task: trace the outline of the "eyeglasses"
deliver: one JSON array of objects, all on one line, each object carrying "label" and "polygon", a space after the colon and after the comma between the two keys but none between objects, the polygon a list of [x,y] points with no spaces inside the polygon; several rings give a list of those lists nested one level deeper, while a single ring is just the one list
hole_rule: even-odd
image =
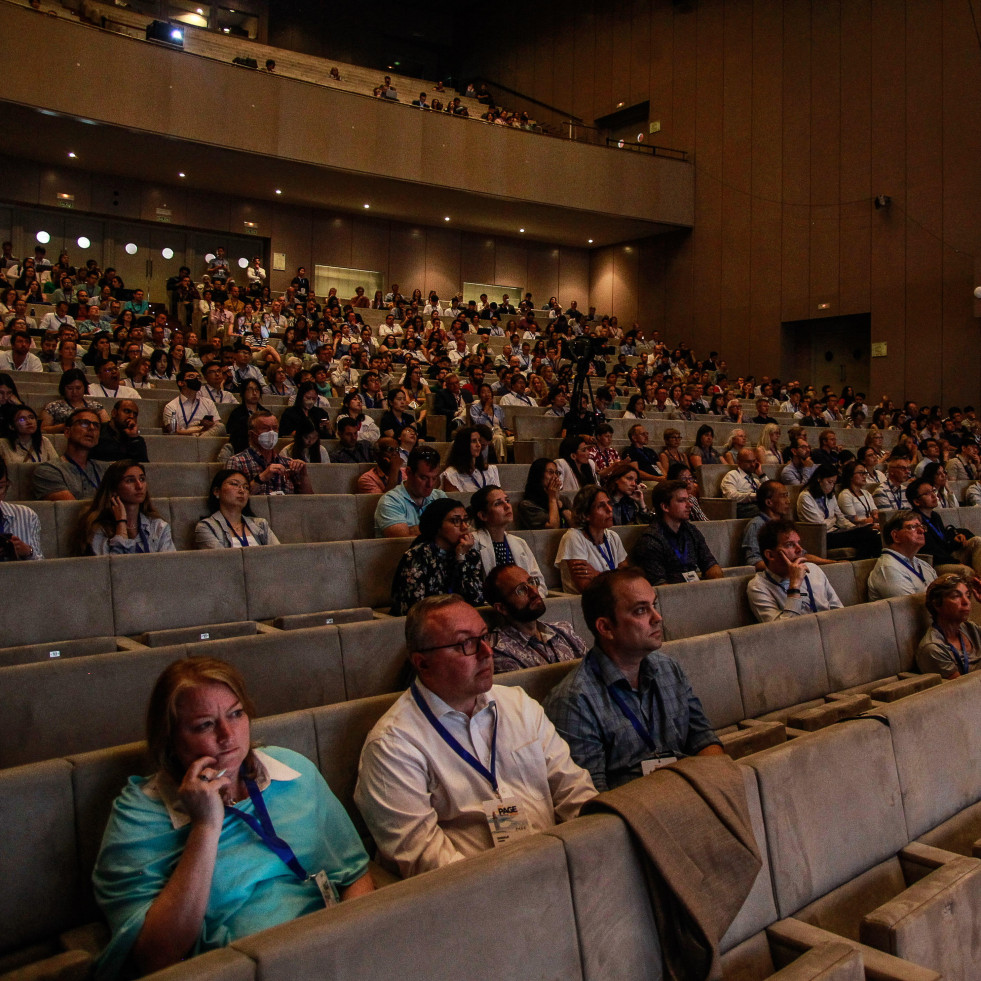
[{"label": "eyeglasses", "polygon": [[524,598],[533,592],[539,596],[539,590],[537,584],[530,580],[525,582],[520,583],[511,590],[509,594],[513,594],[519,598]]},{"label": "eyeglasses", "polygon": [[489,632],[485,632],[480,635],[473,637],[468,637],[456,643],[437,645],[427,648],[418,649],[417,653],[426,653],[437,650],[452,649],[457,651],[463,656],[470,657],[475,656],[482,645],[486,645],[490,636]]},{"label": "eyeglasses", "polygon": [[71,423],[72,427],[78,427],[84,429],[95,429],[100,427],[100,422],[95,420],[79,419]]},{"label": "eyeglasses", "polygon": [[466,516],[449,516],[444,520],[455,526],[462,526],[470,524],[470,519]]}]

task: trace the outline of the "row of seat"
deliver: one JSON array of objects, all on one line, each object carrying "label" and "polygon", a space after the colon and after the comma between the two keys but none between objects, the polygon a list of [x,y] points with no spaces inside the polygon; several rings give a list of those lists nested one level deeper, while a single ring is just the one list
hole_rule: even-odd
[{"label": "row of seat", "polygon": [[[747,756],[741,772],[763,866],[738,916],[722,940],[723,978],[767,977],[787,954],[780,945],[807,947],[820,930],[839,934],[853,947],[859,938],[930,968],[919,971],[863,950],[872,979],[975,979],[979,862],[939,853],[939,847],[967,854],[981,833],[981,778],[975,765],[981,746],[975,719],[981,679],[973,675],[874,709],[874,714]],[[230,949],[169,970],[164,977],[305,977],[309,974],[361,977],[380,954],[350,946],[401,918],[415,921],[415,931],[397,932],[400,964],[433,962],[427,977],[445,977],[443,958],[458,964],[442,921],[451,919],[458,946],[462,883],[486,905],[498,892],[509,917],[508,945],[520,950],[523,977],[547,946],[549,978],[660,978],[658,951],[644,878],[623,826],[613,817],[590,817],[439,872],[385,888],[376,896],[235,942]],[[62,947],[93,951],[103,936],[90,894],[89,877],[111,801],[128,775],[148,771],[144,747],[137,743],[0,770],[0,814],[8,847],[0,855],[0,870],[8,887],[0,900],[0,949],[9,959],[55,957]],[[352,798],[360,748],[369,729],[397,696],[391,693],[257,720],[253,735],[267,743],[287,746],[312,758],[363,831]],[[880,629],[894,654],[871,669],[888,677],[901,666],[898,637],[914,635],[922,617],[921,600],[905,598],[777,625],[750,642],[770,661],[757,671],[794,669],[787,645],[847,649],[846,639]],[[725,636],[665,648],[690,673],[704,660],[703,675],[720,673],[713,653]],[[497,921],[468,976],[482,976],[488,958],[503,957],[499,917],[478,917],[462,944],[486,937],[478,922]],[[528,888],[535,894],[535,937],[518,944],[523,928],[516,913]],[[559,676],[562,665],[505,676],[512,684]],[[563,842],[551,871],[528,860],[552,847],[553,835]],[[257,657],[247,667],[252,685],[271,676],[273,669]],[[541,945],[542,928],[559,912],[566,924]],[[658,817],[666,828],[688,818],[663,809]],[[430,919],[420,907],[420,895],[444,912]],[[751,628],[729,635],[734,647],[757,631]],[[768,943],[764,930],[787,916],[795,920],[777,926]],[[663,775],[647,778],[653,800]],[[569,928],[569,956],[556,951]],[[754,682],[738,678],[743,699]],[[721,709],[703,694],[710,716]],[[938,849],[907,846],[921,838]],[[557,880],[564,900],[550,897]]]},{"label": "row of seat", "polygon": [[[275,621],[281,629],[269,629],[245,619],[182,630],[174,627],[138,638],[152,647],[116,651],[119,642],[110,634],[91,637],[83,644],[58,644],[56,658],[50,657],[51,645],[36,644],[6,648],[0,656],[0,678],[8,707],[0,722],[0,767],[126,741],[140,734],[143,700],[163,666],[178,657],[206,653],[232,660],[254,679],[262,714],[391,692],[400,686],[405,656],[402,618],[370,618],[369,608],[339,614],[327,611]],[[874,689],[887,701],[938,679],[904,678],[913,668],[915,647],[926,626],[921,603],[897,602],[895,615],[888,603],[859,603],[857,580],[866,576],[870,562],[834,565],[846,609],[774,625],[755,624],[745,601],[746,578],[660,587],[658,602],[669,640],[664,650],[685,666],[714,726],[735,738],[747,719],[791,724],[793,730],[821,728],[841,709],[865,703]],[[550,596],[546,620],[569,620],[583,640],[590,641],[578,597]],[[536,695],[545,695],[569,664],[514,674]],[[827,698],[843,703],[826,707]],[[340,623],[350,615],[364,618]]]}]

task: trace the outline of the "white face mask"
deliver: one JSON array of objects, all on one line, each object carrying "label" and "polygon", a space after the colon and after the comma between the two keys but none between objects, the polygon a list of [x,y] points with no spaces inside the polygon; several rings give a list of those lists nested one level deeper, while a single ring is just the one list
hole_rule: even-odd
[{"label": "white face mask", "polygon": [[267,431],[260,434],[256,437],[257,442],[262,449],[271,450],[276,447],[279,437],[278,431],[273,431]]}]

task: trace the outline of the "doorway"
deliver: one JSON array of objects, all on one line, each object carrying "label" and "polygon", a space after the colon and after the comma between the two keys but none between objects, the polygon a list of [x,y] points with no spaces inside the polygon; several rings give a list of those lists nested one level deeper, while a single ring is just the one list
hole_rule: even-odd
[{"label": "doorway", "polygon": [[870,381],[871,343],[871,314],[865,314],[788,322],[782,324],[781,377],[784,381],[799,380],[805,388],[810,383],[819,394],[824,385],[830,385],[837,394],[846,385],[852,385],[856,391],[868,394]]}]

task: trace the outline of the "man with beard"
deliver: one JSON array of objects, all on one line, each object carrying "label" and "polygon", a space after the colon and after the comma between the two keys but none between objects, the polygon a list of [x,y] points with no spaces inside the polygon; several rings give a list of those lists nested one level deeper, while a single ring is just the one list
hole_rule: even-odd
[{"label": "man with beard", "polygon": [[540,619],[546,611],[546,605],[528,572],[516,565],[495,566],[487,576],[484,588],[484,598],[500,616],[500,625],[490,639],[493,650],[495,674],[518,669],[580,658],[587,651],[587,645],[575,632],[571,623],[562,621],[547,624]]}]

